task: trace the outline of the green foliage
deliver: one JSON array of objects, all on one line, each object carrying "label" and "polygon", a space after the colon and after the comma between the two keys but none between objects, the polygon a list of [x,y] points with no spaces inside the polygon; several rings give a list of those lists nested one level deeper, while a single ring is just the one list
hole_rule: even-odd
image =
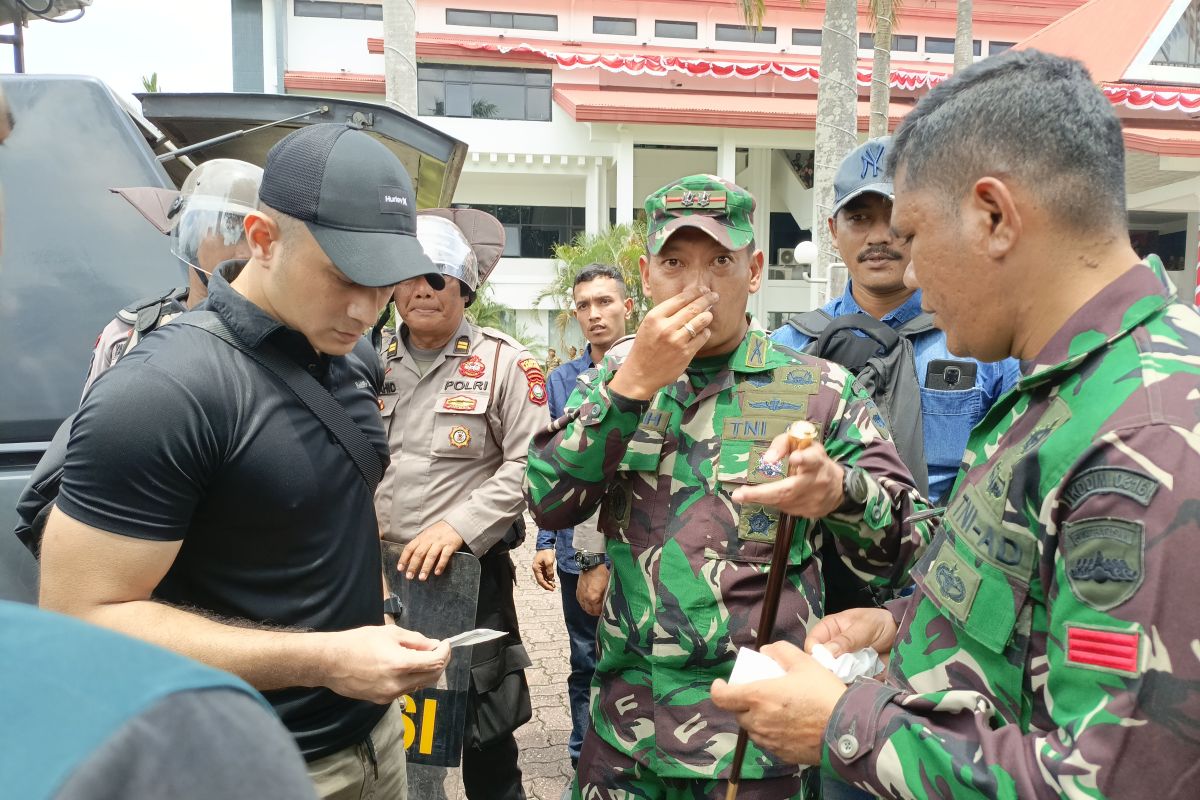
[{"label": "green foliage", "polygon": [[[765,14],[765,0],[737,0],[737,5],[739,9],[740,13],[748,28],[761,29]],[[800,4],[805,5],[807,0]]]},{"label": "green foliage", "polygon": [[554,322],[562,332],[575,320],[572,312],[574,279],[580,272],[591,263],[602,263],[616,266],[622,274],[630,296],[634,301],[633,315],[627,324],[627,333],[633,333],[652,304],[644,294],[638,265],[639,259],[646,251],[646,222],[636,221],[631,224],[618,225],[594,235],[578,234],[570,244],[559,244],[555,249],[555,256],[558,261],[553,281],[538,295],[537,302],[550,298],[559,310]]},{"label": "green foliage", "polygon": [[477,295],[475,300],[466,311],[467,318],[477,326],[497,329],[515,338],[537,355],[545,349],[544,345],[537,343],[524,326],[517,324],[515,312],[500,303],[492,296],[490,287],[485,285]]},{"label": "green foliage", "polygon": [[144,76],[142,77],[142,81],[144,89],[147,93],[156,93],[161,91],[161,87],[159,86],[157,72],[153,72],[148,78]]}]

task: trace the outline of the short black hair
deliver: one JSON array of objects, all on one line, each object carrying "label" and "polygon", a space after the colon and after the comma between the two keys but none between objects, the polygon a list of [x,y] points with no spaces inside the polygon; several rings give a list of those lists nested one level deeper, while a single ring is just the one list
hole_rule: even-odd
[{"label": "short black hair", "polygon": [[974,182],[985,175],[1012,176],[1064,226],[1078,232],[1106,230],[1126,224],[1124,165],[1125,153],[1120,123],[1112,107],[1079,61],[1034,50],[1009,51],[972,65],[932,89],[903,120],[895,134],[887,168],[890,176],[902,170],[902,189],[937,189],[948,209],[957,213],[959,203]]},{"label": "short black hair", "polygon": [[626,282],[620,272],[614,265],[596,262],[588,265],[575,276],[572,289],[583,283],[602,278],[611,278],[618,284],[622,300],[626,297],[628,293]]}]

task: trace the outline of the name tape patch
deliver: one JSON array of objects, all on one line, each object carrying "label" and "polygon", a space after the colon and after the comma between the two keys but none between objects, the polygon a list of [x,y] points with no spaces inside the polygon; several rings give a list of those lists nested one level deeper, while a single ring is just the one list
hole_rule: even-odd
[{"label": "name tape patch", "polygon": [[1089,497],[1102,494],[1119,494],[1132,500],[1147,508],[1160,485],[1158,481],[1145,474],[1129,469],[1117,467],[1098,467],[1082,471],[1063,493],[1063,499],[1071,510],[1075,509]]}]

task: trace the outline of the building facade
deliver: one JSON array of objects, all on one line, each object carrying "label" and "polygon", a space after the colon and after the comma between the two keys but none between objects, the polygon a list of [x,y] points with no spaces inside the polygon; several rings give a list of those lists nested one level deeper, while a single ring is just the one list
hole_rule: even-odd
[{"label": "building facade", "polygon": [[[537,299],[554,272],[553,245],[636,217],[643,197],[673,177],[709,171],[747,187],[758,198],[757,239],[769,263],[767,281],[750,308],[768,328],[819,303],[824,286],[812,283],[793,249],[813,231],[813,147],[823,4],[768,0],[762,29],[747,30],[734,3],[711,0],[573,0],[568,5],[534,0],[420,0],[415,14],[419,117],[470,145],[455,201],[495,213],[509,232],[505,256],[491,279],[492,291],[532,341],[559,349],[581,343],[575,325],[557,326],[551,301]],[[981,59],[1014,46],[1036,46],[1084,59],[1127,124],[1130,222],[1135,245],[1162,255],[1189,298],[1194,290],[1200,203],[1200,140],[1193,117],[1200,109],[1196,3],[1192,0],[974,0],[974,56]],[[382,8],[377,0],[233,0],[235,89],[383,100]],[[890,118],[893,126],[928,88],[952,71],[956,4],[948,0],[904,2],[893,41]],[[862,7],[858,22],[860,135],[865,135],[874,25]]]}]

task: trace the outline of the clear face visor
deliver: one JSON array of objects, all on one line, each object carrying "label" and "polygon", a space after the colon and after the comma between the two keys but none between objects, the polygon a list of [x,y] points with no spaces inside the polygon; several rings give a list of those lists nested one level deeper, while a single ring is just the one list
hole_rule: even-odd
[{"label": "clear face visor", "polygon": [[465,284],[472,293],[477,292],[479,285],[479,271],[477,259],[474,252],[459,228],[450,220],[440,217],[420,214],[417,218],[417,237],[425,253],[445,277],[458,279]]},{"label": "clear face visor", "polygon": [[189,266],[208,276],[221,262],[238,256],[237,247],[245,242],[244,222],[246,215],[255,209],[233,202],[222,202],[213,198],[193,196],[182,201],[171,232],[171,250],[174,255]]}]

